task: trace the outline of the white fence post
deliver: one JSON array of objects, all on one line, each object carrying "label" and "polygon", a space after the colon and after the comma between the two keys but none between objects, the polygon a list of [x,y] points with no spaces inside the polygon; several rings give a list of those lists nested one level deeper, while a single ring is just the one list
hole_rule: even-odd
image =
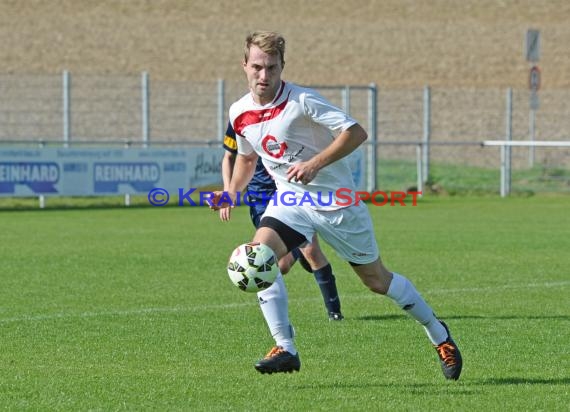
[{"label": "white fence post", "polygon": [[[125,193],[124,196],[124,205],[127,207],[129,207],[131,203],[131,198],[129,193]],[[128,149],[132,146],[131,145],[130,141],[126,141],[124,145],[125,150],[126,149]]]},{"label": "white fence post", "polygon": [[350,100],[350,86],[348,85],[347,84],[341,92],[343,105],[343,109],[349,116],[350,114],[350,105],[351,107]]},{"label": "white fence post", "polygon": [[424,168],[422,164],[422,144],[418,144],[416,147],[416,151],[417,171],[417,191],[420,192],[419,197],[421,197],[423,193],[423,182],[424,184],[423,170]]},{"label": "white fence post", "polygon": [[225,118],[225,83],[224,79],[218,79],[217,87],[218,101],[218,139],[223,140],[225,133],[226,129]]},{"label": "white fence post", "polygon": [[[535,141],[536,129],[536,110],[535,110],[531,108],[529,112],[529,139],[531,142]],[[530,168],[534,167],[535,157],[535,150],[534,146],[530,146],[529,149],[529,166]]]},{"label": "white fence post", "polygon": [[370,192],[376,190],[377,186],[377,115],[377,101],[378,91],[377,86],[374,82],[369,85],[368,121],[369,119],[369,139],[370,143],[368,146],[369,149],[368,154],[368,175],[367,190]]},{"label": "white fence post", "polygon": [[423,121],[423,182],[427,182],[429,178],[430,168],[430,148],[431,126],[431,91],[429,86],[425,86],[424,90],[423,99],[424,114]]},{"label": "white fence post", "polygon": [[[508,147],[503,147],[504,153],[501,154],[502,164],[504,159],[504,173],[502,173],[504,181],[504,193],[500,193],[502,197],[509,195],[511,191],[511,146],[506,146]],[[508,88],[506,96],[506,133],[505,140],[512,141],[512,109],[513,111],[512,99],[513,97],[512,88]]]},{"label": "white fence post", "polygon": [[506,163],[506,145],[502,145],[501,147],[500,145],[500,159],[501,163],[500,168],[500,196],[502,197],[506,197],[507,195],[507,183],[506,185],[507,178],[506,180],[507,173],[506,168],[507,170]]},{"label": "white fence post", "polygon": [[150,103],[149,98],[150,94],[149,85],[149,76],[148,72],[142,72],[141,81],[141,106],[142,114],[141,112],[142,122],[142,147],[147,148],[149,144],[150,138]]},{"label": "white fence post", "polygon": [[63,118],[63,147],[68,148],[71,137],[71,111],[70,105],[71,103],[70,98],[71,78],[70,73],[66,70],[64,70],[62,76],[62,91],[63,93],[62,98],[63,108],[62,106]]}]

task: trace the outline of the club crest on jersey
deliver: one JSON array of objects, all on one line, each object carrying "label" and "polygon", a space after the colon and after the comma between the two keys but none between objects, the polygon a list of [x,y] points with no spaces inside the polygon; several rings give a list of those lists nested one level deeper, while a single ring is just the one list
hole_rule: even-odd
[{"label": "club crest on jersey", "polygon": [[287,148],[286,142],[279,143],[275,137],[270,135],[266,135],[263,139],[261,143],[263,150],[269,155],[275,158],[281,158]]}]

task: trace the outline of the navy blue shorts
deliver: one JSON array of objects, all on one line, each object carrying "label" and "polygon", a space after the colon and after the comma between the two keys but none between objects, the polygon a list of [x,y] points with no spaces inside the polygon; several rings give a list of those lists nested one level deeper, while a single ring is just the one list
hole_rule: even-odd
[{"label": "navy blue shorts", "polygon": [[261,218],[265,211],[267,207],[267,204],[255,204],[249,207],[250,215],[251,220],[256,229],[257,228],[258,228]]}]

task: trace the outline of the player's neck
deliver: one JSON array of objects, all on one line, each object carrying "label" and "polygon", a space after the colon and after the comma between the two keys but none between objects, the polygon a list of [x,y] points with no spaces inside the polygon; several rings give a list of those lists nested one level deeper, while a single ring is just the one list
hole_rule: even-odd
[{"label": "player's neck", "polygon": [[250,92],[253,100],[257,105],[264,106],[270,104],[275,101],[275,100],[284,86],[284,82],[282,81],[281,81],[272,93],[262,96],[255,94],[251,89]]},{"label": "player's neck", "polygon": [[272,95],[274,96],[270,98],[264,97],[263,98],[252,94],[253,99],[256,104],[260,106],[264,106],[269,104],[272,103],[275,97],[275,95]]},{"label": "player's neck", "polygon": [[269,104],[273,102],[275,98],[276,94],[276,92],[271,94],[272,95],[259,96],[252,92],[251,94],[254,101],[257,105],[264,106]]}]

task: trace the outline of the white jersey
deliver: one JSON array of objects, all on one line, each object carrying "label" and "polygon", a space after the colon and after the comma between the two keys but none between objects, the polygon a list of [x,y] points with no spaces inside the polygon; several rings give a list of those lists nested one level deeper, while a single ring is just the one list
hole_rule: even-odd
[{"label": "white jersey", "polygon": [[348,189],[354,192],[355,188],[350,168],[346,157],[327,166],[319,171],[313,181],[306,185],[294,181],[288,182],[286,172],[292,164],[309,160],[329,146],[336,136],[357,122],[340,109],[334,106],[315,91],[283,81],[275,98],[270,104],[262,106],[254,102],[250,93],[244,96],[230,107],[229,117],[237,138],[238,153],[246,155],[255,151],[261,158],[266,168],[276,182],[278,193],[293,192],[296,199],[306,199],[309,195],[312,201],[302,203],[316,210],[334,210],[343,207],[336,204],[336,193],[338,189]]}]

